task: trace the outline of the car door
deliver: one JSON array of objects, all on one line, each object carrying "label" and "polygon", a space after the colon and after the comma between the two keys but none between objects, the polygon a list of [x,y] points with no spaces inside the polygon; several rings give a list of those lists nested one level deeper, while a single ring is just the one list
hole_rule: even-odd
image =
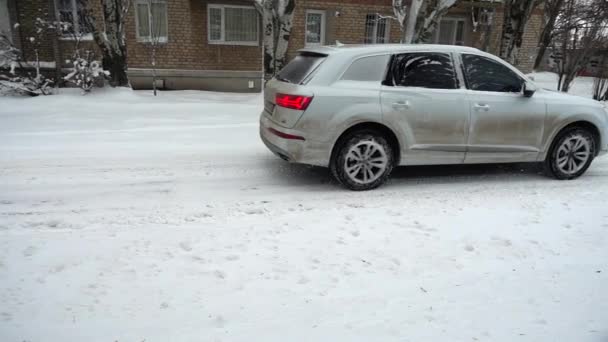
[{"label": "car door", "polygon": [[381,91],[381,103],[383,114],[383,120],[395,129],[407,146],[402,153],[402,164],[447,164],[462,163],[465,156],[469,114],[468,102],[466,100],[466,89],[462,86],[453,63],[453,57],[450,53],[436,52],[410,52],[393,55]]},{"label": "car door", "polygon": [[464,53],[460,55],[463,72],[468,91],[468,100],[470,107],[470,124],[465,163],[501,162],[522,161],[535,161],[540,150],[546,112],[544,100],[539,97],[525,97],[522,92],[525,80],[501,61],[485,56]]}]

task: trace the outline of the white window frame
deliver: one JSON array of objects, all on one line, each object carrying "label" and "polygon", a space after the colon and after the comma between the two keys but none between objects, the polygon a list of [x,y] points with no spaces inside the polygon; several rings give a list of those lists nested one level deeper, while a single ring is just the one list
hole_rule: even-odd
[{"label": "white window frame", "polygon": [[[208,44],[221,45],[238,45],[255,46],[259,46],[260,34],[260,29],[259,14],[254,6],[231,5],[217,4],[208,4],[207,9],[207,40]],[[225,8],[238,8],[253,9],[256,14],[256,24],[257,29],[255,41],[225,41]],[[211,9],[221,9],[221,21],[220,40],[211,40],[211,23],[210,19]]]},{"label": "white window frame", "polygon": [[[77,0],[69,0],[71,5],[72,17],[72,22],[73,28],[75,32],[80,32],[80,26],[78,13]],[[78,39],[84,41],[93,41],[93,34],[89,33],[83,34],[76,39],[73,34],[65,33],[58,39],[65,40],[71,40]],[[55,3],[55,12],[56,10],[58,20],[59,20],[61,11],[59,9],[58,0]]]},{"label": "white window frame", "polygon": [[[144,0],[136,0],[134,6],[135,17],[135,21],[136,27],[135,26],[136,36],[136,41],[144,43],[148,43],[152,42],[152,16],[150,3],[161,3],[165,4],[166,8],[164,19],[167,30],[166,35],[158,37],[158,43],[167,43],[168,41],[169,26],[168,23],[168,2],[165,0],[154,0],[150,1]],[[148,19],[150,36],[144,37],[140,36],[139,29],[139,18],[137,6],[141,4],[144,4],[148,6]]]},{"label": "white window frame", "polygon": [[[309,9],[311,10],[306,10],[305,17],[305,30],[304,34],[305,46],[318,46],[325,45],[326,25],[326,11],[321,10],[317,10]],[[311,14],[320,14],[321,16],[321,23],[320,42],[318,43],[307,42],[307,35],[308,15]]]},{"label": "white window frame", "polygon": [[[390,20],[387,19],[389,18],[381,18],[380,14],[374,13],[376,17],[374,24],[372,33],[373,39],[374,40],[370,43],[365,43],[368,44],[386,44],[390,43],[389,38],[390,40]],[[383,43],[379,43],[377,34],[379,25],[379,20],[381,19],[385,21],[385,31],[384,38],[385,42]],[[370,13],[366,14],[366,19],[364,23],[366,29],[367,27],[367,18],[369,14]],[[364,39],[366,38],[368,37],[364,37]]]},{"label": "white window frame", "polygon": [[462,43],[463,41],[463,46],[465,46],[466,38],[466,32],[467,22],[465,18],[457,17],[450,17],[446,18],[442,18],[436,27],[436,30],[435,30],[433,42],[437,44],[439,44],[439,37],[440,33],[441,21],[446,21],[455,22],[454,31],[449,44],[447,45],[455,45],[456,43],[456,39],[458,24],[458,22],[463,22],[463,37]]}]

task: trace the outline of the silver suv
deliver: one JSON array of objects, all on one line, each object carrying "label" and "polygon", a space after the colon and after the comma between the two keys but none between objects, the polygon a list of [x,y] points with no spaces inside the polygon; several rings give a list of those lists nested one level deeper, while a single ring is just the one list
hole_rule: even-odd
[{"label": "silver suv", "polygon": [[260,135],[267,147],[280,157],[290,162],[329,167],[337,180],[351,190],[365,190],[374,188],[384,183],[395,165],[531,162],[544,162],[548,174],[558,179],[573,179],[584,173],[596,156],[608,151],[608,115],[600,102],[537,88],[532,80],[501,59],[473,48],[440,45],[368,45],[364,46],[319,47],[302,50],[276,77],[267,83],[264,96],[265,106],[260,118]]}]

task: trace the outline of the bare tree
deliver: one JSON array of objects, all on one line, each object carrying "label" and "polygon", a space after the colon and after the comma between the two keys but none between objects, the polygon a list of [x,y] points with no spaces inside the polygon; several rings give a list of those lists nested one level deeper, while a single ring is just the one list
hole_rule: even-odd
[{"label": "bare tree", "polygon": [[522,44],[522,40],[525,27],[531,15],[533,10],[543,0],[504,0],[504,17],[502,30],[499,56],[503,59],[514,65],[517,65],[517,58],[519,50]]},{"label": "bare tree", "polygon": [[[393,10],[395,17],[400,23],[403,35],[402,43],[420,43],[426,41],[434,31],[442,18],[452,6],[456,4],[457,0],[412,0],[406,17],[403,16],[406,11],[404,2],[399,0],[393,0]],[[405,26],[402,22],[407,19]]]},{"label": "bare tree", "polygon": [[273,77],[280,71],[287,62],[287,51],[291,34],[293,12],[296,5],[296,0],[254,0],[254,4],[263,18],[263,44],[264,46],[263,59],[265,79],[267,80]]},{"label": "bare tree", "polygon": [[599,101],[608,101],[608,54],[605,49],[604,52],[598,64],[598,71],[594,80],[593,91],[593,98]]},{"label": "bare tree", "polygon": [[[53,94],[51,86],[55,83],[52,79],[46,77],[41,70],[43,66],[40,60],[40,53],[43,48],[43,44],[48,38],[47,34],[49,31],[54,33],[61,29],[65,23],[54,21],[49,21],[36,16],[34,21],[33,34],[27,38],[27,43],[33,52],[33,56],[34,60],[30,62],[24,61],[22,51],[17,48],[7,34],[0,32],[0,68],[8,69],[8,72],[0,72],[0,88],[6,88],[15,92],[32,96],[45,95]],[[30,72],[33,68],[34,72]]]},{"label": "bare tree", "polygon": [[494,27],[495,9],[492,7],[489,8],[485,7],[478,7],[472,6],[471,11],[471,19],[473,26],[473,32],[481,31],[479,41],[481,50],[488,51],[492,33],[493,25]]},{"label": "bare tree", "polygon": [[152,68],[152,85],[154,96],[157,96],[157,50],[159,46],[163,41],[164,37],[166,37],[162,31],[165,24],[165,17],[158,12],[160,10],[159,6],[165,6],[153,0],[146,0],[144,3],[147,9],[148,25],[149,38],[146,38],[146,43],[149,53],[150,61]]},{"label": "bare tree", "polygon": [[564,29],[559,31],[553,43],[554,54],[557,62],[558,80],[558,84],[557,89],[564,92],[568,92],[571,84],[574,79],[588,64],[593,54],[604,46],[607,39],[606,34],[606,30],[608,22],[608,9],[604,0],[593,0],[589,1],[581,0],[565,0],[564,9],[560,18],[563,23]]},{"label": "bare tree", "polygon": [[401,34],[402,34],[401,41],[403,44],[406,40],[406,32],[407,6],[403,0],[392,0],[392,6],[394,17],[390,17],[399,23]]},{"label": "bare tree", "polygon": [[125,32],[125,22],[130,6],[130,0],[99,0],[101,5],[101,18],[96,18],[93,14],[93,12],[89,6],[87,13],[87,17],[93,30],[93,36],[96,43],[101,51],[103,68],[110,72],[110,85],[115,86],[129,86],[127,74],[127,52]]},{"label": "bare tree", "polygon": [[556,22],[558,17],[562,11],[564,0],[546,0],[544,7],[545,23],[540,35],[538,46],[538,50],[533,69],[535,70],[538,69],[544,57],[546,50],[550,46],[556,30]]}]

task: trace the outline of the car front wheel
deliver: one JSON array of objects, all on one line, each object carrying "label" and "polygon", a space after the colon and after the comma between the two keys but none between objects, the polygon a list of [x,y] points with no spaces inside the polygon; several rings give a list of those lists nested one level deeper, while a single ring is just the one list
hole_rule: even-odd
[{"label": "car front wheel", "polygon": [[349,189],[358,191],[374,189],[384,183],[390,175],[394,165],[394,159],[393,150],[385,138],[381,135],[373,131],[360,131],[351,134],[345,138],[341,139],[334,156],[332,160],[331,169],[334,176],[339,182]]},{"label": "car front wheel", "polygon": [[565,130],[559,135],[555,141],[545,162],[545,168],[549,176],[562,180],[576,178],[582,175],[589,167],[595,155],[595,140],[592,134],[588,130],[578,127],[574,127]]}]

